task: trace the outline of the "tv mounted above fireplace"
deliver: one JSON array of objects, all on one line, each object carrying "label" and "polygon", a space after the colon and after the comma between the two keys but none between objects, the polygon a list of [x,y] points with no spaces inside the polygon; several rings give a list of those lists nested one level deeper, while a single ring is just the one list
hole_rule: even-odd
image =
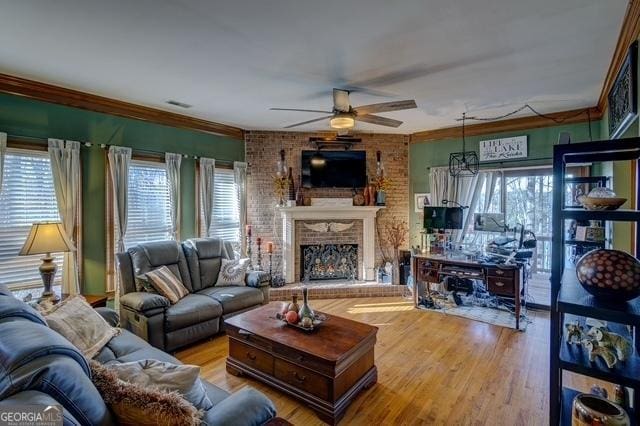
[{"label": "tv mounted above fireplace", "polygon": [[366,167],[366,151],[322,151],[302,151],[302,162],[301,166],[302,174],[302,186],[305,188],[357,188],[366,186],[367,182]]}]

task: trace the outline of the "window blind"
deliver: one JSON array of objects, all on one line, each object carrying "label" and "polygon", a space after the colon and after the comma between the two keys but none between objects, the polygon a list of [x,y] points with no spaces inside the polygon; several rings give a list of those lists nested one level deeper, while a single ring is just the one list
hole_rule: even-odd
[{"label": "window blind", "polygon": [[166,171],[163,164],[132,160],[129,171],[128,206],[128,215],[127,230],[125,236],[125,246],[128,248],[137,244],[151,241],[171,239],[170,197]]},{"label": "window blind", "polygon": [[210,236],[233,242],[239,242],[240,237],[239,206],[235,185],[233,170],[223,169],[216,169],[214,181],[214,198],[211,229],[210,230]]},{"label": "window blind", "polygon": [[[60,221],[57,206],[49,157],[47,152],[8,149],[5,157],[3,186],[0,192],[0,282],[8,285],[13,289],[41,285],[41,279],[38,268],[41,263],[41,255],[27,256],[18,256],[17,254],[26,240],[32,223],[42,221]],[[54,256],[56,264],[60,267],[63,261],[62,254],[55,253]],[[56,274],[56,283],[60,283],[61,273]]]}]

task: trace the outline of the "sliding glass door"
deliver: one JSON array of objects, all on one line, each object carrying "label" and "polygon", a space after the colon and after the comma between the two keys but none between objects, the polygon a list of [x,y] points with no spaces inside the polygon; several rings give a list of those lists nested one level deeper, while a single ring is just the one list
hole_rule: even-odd
[{"label": "sliding glass door", "polygon": [[550,169],[508,171],[504,173],[504,191],[506,220],[510,227],[519,224],[536,235],[537,243],[531,263],[531,268],[526,297],[528,301],[539,305],[550,306],[550,286],[549,281],[551,269],[552,203],[553,179]]}]

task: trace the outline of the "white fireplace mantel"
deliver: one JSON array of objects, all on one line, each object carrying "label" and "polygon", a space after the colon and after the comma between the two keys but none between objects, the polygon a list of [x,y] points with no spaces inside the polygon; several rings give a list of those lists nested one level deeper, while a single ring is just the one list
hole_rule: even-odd
[{"label": "white fireplace mantel", "polygon": [[354,219],[363,221],[363,240],[361,272],[359,276],[363,277],[368,281],[374,280],[375,254],[375,221],[377,213],[383,206],[301,206],[297,207],[283,207],[279,208],[283,223],[283,274],[286,282],[291,283],[295,281],[295,252],[297,244],[295,237],[295,222],[307,220],[347,220]]}]

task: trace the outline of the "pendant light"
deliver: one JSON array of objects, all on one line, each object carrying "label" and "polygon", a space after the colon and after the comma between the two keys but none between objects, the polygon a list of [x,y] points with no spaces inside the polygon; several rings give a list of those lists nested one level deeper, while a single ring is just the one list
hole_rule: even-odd
[{"label": "pendant light", "polygon": [[472,176],[477,174],[479,169],[479,162],[477,154],[475,151],[466,151],[465,128],[466,113],[463,113],[462,120],[462,152],[451,153],[449,160],[449,169],[450,175],[454,177],[461,176],[461,177],[468,176]]}]

